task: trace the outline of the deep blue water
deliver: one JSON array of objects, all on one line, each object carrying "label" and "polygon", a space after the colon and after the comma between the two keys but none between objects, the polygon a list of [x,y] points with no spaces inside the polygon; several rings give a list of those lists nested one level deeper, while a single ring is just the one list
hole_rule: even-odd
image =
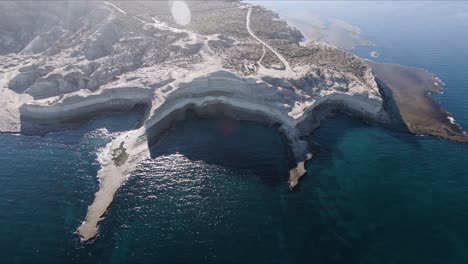
[{"label": "deep blue water", "polygon": [[[308,165],[308,175],[302,179],[297,190],[290,192],[287,187],[288,154],[286,142],[274,129],[246,122],[234,122],[227,120],[206,120],[185,122],[172,129],[152,149],[152,157],[144,162],[120,191],[102,223],[98,237],[92,244],[81,244],[74,232],[81,222],[98,186],[96,152],[121,131],[132,128],[137,124],[139,115],[131,113],[99,118],[78,129],[49,134],[45,138],[0,134],[0,181],[0,263],[213,263],[468,263],[468,145],[435,138],[390,131],[341,115],[325,123],[309,139],[321,145],[321,151]],[[337,3],[324,4],[304,2],[290,7],[320,11],[325,15],[345,20],[362,28],[364,36],[376,43],[377,47],[356,49],[355,53],[368,59],[370,50],[382,53],[378,60],[426,68],[438,75],[446,84],[444,95],[435,97],[468,129],[468,56],[467,3],[412,2],[384,3],[379,6],[372,2],[339,3],[350,6],[336,8]],[[282,3],[271,1],[272,8]]]}]

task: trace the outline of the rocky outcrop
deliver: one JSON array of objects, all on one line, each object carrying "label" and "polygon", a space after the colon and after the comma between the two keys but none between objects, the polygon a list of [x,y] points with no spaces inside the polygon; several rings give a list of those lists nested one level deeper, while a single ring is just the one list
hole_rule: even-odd
[{"label": "rocky outcrop", "polygon": [[57,26],[53,26],[50,30],[46,32],[35,37],[23,50],[23,52],[30,52],[34,54],[40,53],[45,51],[53,45],[65,32],[62,28]]},{"label": "rocky outcrop", "polygon": [[44,74],[39,71],[30,71],[22,73],[20,73],[10,80],[9,84],[9,88],[14,91],[18,93],[22,93],[28,89],[29,87],[35,83],[37,79],[44,75]]},{"label": "rocky outcrop", "polygon": [[[96,4],[95,2],[82,1],[64,2],[64,1],[52,3],[47,1],[37,1],[33,2],[25,1],[2,1],[0,11],[0,55],[5,55],[11,53],[17,53],[23,51],[29,53],[39,53],[44,51],[54,44],[65,30],[74,30],[83,21],[79,18],[94,8]],[[72,9],[74,12],[67,12]]]},{"label": "rocky outcrop", "polygon": [[58,97],[55,101],[43,101],[38,104],[26,104],[20,107],[21,119],[21,133],[28,135],[42,135],[54,131],[61,130],[76,126],[94,117],[107,112],[119,112],[131,110],[140,105],[140,111],[150,107],[151,103],[152,89],[124,88],[119,89],[109,89],[97,94],[83,95],[79,95],[63,98]]},{"label": "rocky outcrop", "polygon": [[119,40],[122,35],[122,32],[119,28],[118,22],[115,19],[107,23],[101,24],[96,30],[91,37],[89,41],[85,46],[85,50],[84,54],[87,60],[91,61],[108,55],[112,52],[114,44]]},{"label": "rocky outcrop", "polygon": [[413,133],[418,134],[427,134],[462,142],[468,142],[468,135],[460,125],[456,123],[451,113],[446,112],[441,108],[440,104],[432,99],[430,93],[440,93],[443,82],[435,76],[427,71],[421,69],[392,64],[371,63],[372,66],[382,90],[382,94],[387,97],[387,102],[394,109],[389,111],[393,116],[393,120],[399,121],[404,124],[404,128]]}]

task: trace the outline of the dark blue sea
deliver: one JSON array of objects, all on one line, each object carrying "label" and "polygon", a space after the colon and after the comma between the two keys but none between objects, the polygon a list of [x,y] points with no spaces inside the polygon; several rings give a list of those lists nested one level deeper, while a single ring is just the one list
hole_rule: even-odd
[{"label": "dark blue sea", "polygon": [[[96,152],[121,132],[135,127],[140,117],[136,112],[100,117],[77,129],[49,134],[43,137],[0,134],[0,263],[332,263],[420,263],[463,264],[468,262],[468,145],[436,138],[391,131],[340,115],[324,123],[308,140],[320,144],[320,152],[308,165],[308,174],[301,181],[297,189],[291,192],[287,187],[288,151],[287,143],[273,127],[221,119],[186,121],[171,129],[152,149],[152,157],[143,162],[117,194],[101,225],[97,239],[91,243],[81,244],[75,232],[83,219],[98,187],[96,173],[99,168]],[[464,128],[468,126],[468,2],[334,2],[329,3],[295,2],[284,3],[274,1],[261,3],[283,13],[288,8],[296,8],[343,20],[360,27],[365,37],[376,43],[376,47],[361,47],[353,52],[371,60],[369,52],[377,51],[381,56],[375,60],[425,68],[439,76],[446,84],[443,95],[434,96],[456,119]]]}]

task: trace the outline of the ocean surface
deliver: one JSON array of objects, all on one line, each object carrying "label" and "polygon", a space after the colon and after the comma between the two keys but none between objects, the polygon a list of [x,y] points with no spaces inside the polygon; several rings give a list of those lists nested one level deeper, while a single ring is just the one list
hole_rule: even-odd
[{"label": "ocean surface", "polygon": [[[308,140],[320,144],[320,152],[308,165],[308,172],[294,192],[287,188],[288,158],[288,144],[274,128],[250,123],[219,119],[211,120],[191,120],[173,127],[151,150],[152,157],[144,161],[120,190],[101,224],[98,238],[90,243],[81,244],[75,232],[83,219],[98,187],[96,173],[99,168],[96,152],[122,131],[133,128],[138,122],[139,116],[136,112],[99,117],[77,129],[53,133],[40,137],[0,134],[0,263],[315,263],[468,263],[468,145],[441,139],[391,131],[340,115],[324,123]],[[435,96],[463,127],[468,127],[468,2],[327,2],[257,2],[281,12],[294,12],[294,8],[344,20],[361,28],[364,37],[374,42],[376,47],[360,47],[353,53],[371,60],[370,52],[377,51],[381,56],[375,60],[425,68],[436,74],[446,83],[444,94]]]}]

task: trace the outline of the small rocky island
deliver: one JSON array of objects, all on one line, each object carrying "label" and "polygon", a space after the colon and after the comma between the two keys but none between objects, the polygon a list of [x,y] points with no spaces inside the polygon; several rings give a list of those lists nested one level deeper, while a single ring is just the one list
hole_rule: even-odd
[{"label": "small rocky island", "polygon": [[99,221],[113,200],[114,195],[136,166],[149,155],[149,147],[172,125],[185,119],[188,112],[201,118],[223,116],[276,126],[288,141],[296,165],[290,170],[289,181],[291,189],[306,172],[304,163],[313,157],[304,138],[317,128],[322,120],[335,112],[343,112],[369,122],[414,133],[431,135],[467,143],[468,136],[449,113],[445,112],[427,93],[439,92],[443,83],[433,75],[425,71],[401,66],[370,63],[342,50],[320,42],[309,43],[305,46],[300,44],[303,36],[274,13],[261,7],[236,1],[126,1],[98,2],[76,1],[43,2],[2,1],[0,7],[0,132],[39,135],[75,127],[103,113],[137,110],[143,114],[140,126],[121,134],[97,154],[102,168],[98,172],[100,187],[78,232],[84,242],[97,235]]}]

